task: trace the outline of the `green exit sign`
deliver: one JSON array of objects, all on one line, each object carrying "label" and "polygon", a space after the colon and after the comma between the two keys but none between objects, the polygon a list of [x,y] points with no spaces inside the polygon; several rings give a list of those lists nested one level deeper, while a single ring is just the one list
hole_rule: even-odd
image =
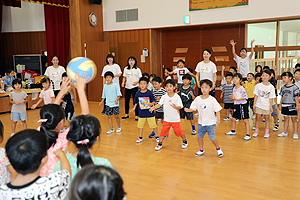
[{"label": "green exit sign", "polygon": [[190,16],[184,16],[184,24],[190,24],[191,22]]}]

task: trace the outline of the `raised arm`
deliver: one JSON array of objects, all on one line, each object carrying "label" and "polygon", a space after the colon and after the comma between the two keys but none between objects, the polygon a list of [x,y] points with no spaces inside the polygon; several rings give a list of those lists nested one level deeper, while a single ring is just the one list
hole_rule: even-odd
[{"label": "raised arm", "polygon": [[89,108],[87,99],[85,91],[86,82],[88,78],[84,79],[85,74],[84,72],[83,77],[80,77],[79,74],[74,78],[76,78],[76,82],[75,85],[77,89],[78,94],[81,108],[82,113],[80,114],[85,115],[89,114]]},{"label": "raised arm", "polygon": [[235,52],[235,46],[237,42],[236,42],[232,39],[231,41],[230,39],[230,43],[232,46],[232,53],[235,59],[237,56],[237,54]]},{"label": "raised arm", "polygon": [[223,64],[221,73],[222,79],[224,78],[224,74],[225,66]]},{"label": "raised arm", "polygon": [[252,59],[254,53],[254,49],[253,44],[255,42],[254,38],[252,41],[251,39],[251,52],[249,56],[250,59]]}]

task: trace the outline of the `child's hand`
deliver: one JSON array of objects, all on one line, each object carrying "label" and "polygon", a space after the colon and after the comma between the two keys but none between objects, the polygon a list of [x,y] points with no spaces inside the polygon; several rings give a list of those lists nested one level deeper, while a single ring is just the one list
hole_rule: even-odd
[{"label": "child's hand", "polygon": [[254,103],[253,107],[253,111],[255,111],[256,105]]},{"label": "child's hand", "polygon": [[86,83],[89,77],[85,78],[85,74],[84,72],[82,78],[81,76],[80,78],[79,71],[75,77],[75,82],[76,80],[75,86],[77,89],[78,90],[84,91]]},{"label": "child's hand", "polygon": [[273,109],[271,104],[270,108],[270,112],[273,113]]},{"label": "child's hand", "polygon": [[218,117],[216,124],[217,125],[221,124],[220,123],[220,119]]},{"label": "child's hand", "polygon": [[102,106],[103,102],[101,102],[100,101],[99,106]]},{"label": "child's hand", "polygon": [[116,100],[114,101],[116,105],[118,104],[118,100]]},{"label": "child's hand", "polygon": [[158,102],[161,98],[159,97],[155,97],[155,98]]},{"label": "child's hand", "polygon": [[193,96],[194,96],[192,91],[190,91],[190,95]]},{"label": "child's hand", "polygon": [[173,103],[172,102],[171,107],[174,107],[172,108],[177,109],[176,105]]},{"label": "child's hand", "polygon": [[235,46],[237,42],[234,42],[233,38],[231,41],[230,39],[230,44],[233,46]]},{"label": "child's hand", "polygon": [[123,83],[122,82],[121,87],[125,87],[125,83]]},{"label": "child's hand", "polygon": [[225,70],[225,66],[223,64],[222,69],[223,72]]},{"label": "child's hand", "polygon": [[133,86],[136,86],[138,82],[139,81],[137,81],[133,83]]},{"label": "child's hand", "polygon": [[71,82],[69,78],[67,77],[65,78],[64,78],[60,87],[60,91],[64,94],[68,93],[71,86],[70,87],[70,82]]},{"label": "child's hand", "polygon": [[278,108],[281,112],[282,108],[281,104],[279,104]]},{"label": "child's hand", "polygon": [[15,105],[19,105],[20,103],[15,101],[14,103]]},{"label": "child's hand", "polygon": [[252,41],[251,39],[251,45],[255,42],[254,38]]},{"label": "child's hand", "polygon": [[53,153],[59,158],[64,155],[64,153],[62,149],[61,148],[59,149],[54,152]]},{"label": "child's hand", "polygon": [[155,107],[153,105],[151,108],[150,106],[149,112],[152,113],[155,109]]},{"label": "child's hand", "polygon": [[184,111],[187,112],[193,112],[189,110],[191,109],[185,108],[184,107]]},{"label": "child's hand", "polygon": [[229,97],[231,100],[235,100],[235,97],[233,95],[229,95]]},{"label": "child's hand", "polygon": [[34,103],[31,108],[33,110],[37,107],[36,103],[35,105]]},{"label": "child's hand", "polygon": [[224,98],[223,97],[223,94],[221,92],[220,99]]},{"label": "child's hand", "polygon": [[299,106],[296,106],[296,110],[298,113],[299,109]]},{"label": "child's hand", "polygon": [[134,112],[135,110],[133,107],[130,111],[130,113]]}]

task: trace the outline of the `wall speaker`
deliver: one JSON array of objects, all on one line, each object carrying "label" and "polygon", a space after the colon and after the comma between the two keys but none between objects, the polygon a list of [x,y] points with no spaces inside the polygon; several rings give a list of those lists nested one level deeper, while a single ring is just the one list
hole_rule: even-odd
[{"label": "wall speaker", "polygon": [[90,3],[95,4],[101,5],[102,0],[89,0]]}]

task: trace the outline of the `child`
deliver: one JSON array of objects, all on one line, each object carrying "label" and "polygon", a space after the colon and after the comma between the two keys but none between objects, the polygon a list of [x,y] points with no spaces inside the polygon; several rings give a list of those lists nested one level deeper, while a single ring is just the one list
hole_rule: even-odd
[{"label": "child", "polygon": [[173,71],[169,68],[166,68],[164,71],[164,75],[166,78],[166,80],[171,79],[172,79],[170,75],[168,74],[172,72]]},{"label": "child", "polygon": [[183,86],[182,77],[184,76],[182,75],[189,74],[192,76],[197,77],[189,71],[185,66],[184,68],[185,61],[184,61],[181,59],[177,61],[177,67],[179,68],[177,68],[168,74],[171,75],[176,74],[177,76],[177,81],[178,79],[177,85],[177,89],[178,89]]},{"label": "child", "polygon": [[[75,117],[74,106],[72,101],[70,92],[72,88],[72,83],[69,83],[69,87],[68,92],[64,95],[62,99],[62,103],[61,105],[65,112],[66,118],[67,121],[69,122]],[[69,77],[67,75],[65,71],[62,75],[62,78],[63,80]]]},{"label": "child", "polygon": [[232,45],[232,51],[234,58],[234,59],[237,64],[237,69],[241,74],[246,81],[246,79],[247,74],[251,71],[249,69],[249,65],[252,59],[254,52],[253,44],[255,41],[256,40],[252,40],[251,43],[251,52],[249,56],[247,56],[247,50],[246,48],[242,48],[240,51],[240,58],[235,52],[235,46],[237,42],[234,42],[234,40],[230,40],[230,44]]},{"label": "child", "polygon": [[278,96],[277,89],[277,72],[276,67],[275,65],[274,69],[270,69],[271,73],[271,77],[270,82],[273,86],[275,90],[275,98],[273,99],[272,106],[273,112],[271,114],[272,118],[273,116],[275,127],[274,125],[273,131],[278,131],[279,127],[279,123],[278,114],[277,115],[278,111],[276,106],[277,104],[277,94]]},{"label": "child", "polygon": [[253,113],[252,119],[253,118],[254,120],[255,116],[255,113],[253,109],[254,97],[254,90],[256,83],[256,81],[254,79],[254,74],[252,73],[248,73],[247,76],[247,80],[242,83],[244,84],[242,84],[246,91],[248,99],[247,102],[248,100],[248,105],[249,105]]},{"label": "child", "polygon": [[60,159],[62,164],[61,171],[51,173],[44,177],[40,177],[40,171],[42,167],[47,161],[47,138],[45,134],[33,129],[27,129],[16,134],[9,139],[6,145],[6,151],[9,161],[18,174],[14,180],[7,184],[1,185],[0,190],[0,195],[2,200],[21,199],[40,199],[59,200],[63,200],[66,196],[70,181],[70,174],[71,172],[69,163],[63,151],[59,148],[54,154]]},{"label": "child", "polygon": [[[221,75],[222,76],[221,85],[223,85],[227,83],[225,79],[224,73],[225,67],[226,66],[222,66],[222,70]],[[237,69],[235,67],[231,66],[229,69],[229,73],[230,72],[234,75],[236,72],[237,74]]]},{"label": "child", "polygon": [[44,105],[46,105],[52,103],[53,100],[54,102],[55,97],[54,92],[50,87],[50,79],[47,77],[46,77],[41,80],[41,83],[44,89],[41,92],[39,96],[40,99],[39,100],[37,103],[32,105],[31,109],[35,109],[41,102],[43,99],[44,101]]},{"label": "child", "polygon": [[295,66],[295,70],[296,70],[300,69],[300,63],[297,63]]},{"label": "child", "polygon": [[114,75],[112,72],[108,71],[104,74],[104,76],[106,83],[103,88],[102,99],[102,100],[99,104],[100,107],[103,103],[105,100],[106,108],[105,113],[108,117],[108,121],[110,126],[110,130],[106,132],[108,133],[106,134],[110,134],[114,132],[112,117],[113,113],[114,115],[118,125],[116,132],[121,132],[120,118],[119,115],[119,100],[122,95],[119,86],[115,83],[113,81]]},{"label": "child", "polygon": [[[70,182],[71,182],[79,170],[86,165],[91,164],[102,165],[113,168],[111,164],[106,158],[97,157],[91,154],[93,145],[100,140],[100,130],[101,128],[99,120],[95,117],[90,115],[81,115],[76,117],[71,121],[70,126],[70,130],[67,136],[68,141],[72,141],[76,148],[75,152],[67,154],[66,155],[71,167],[71,177]],[[59,171],[61,162],[59,160],[53,171]]]},{"label": "child", "polygon": [[220,96],[221,100],[224,96],[224,108],[226,111],[226,115],[227,117],[223,120],[226,121],[230,121],[230,110],[232,111],[234,108],[234,101],[229,98],[230,95],[232,95],[233,88],[234,86],[232,82],[233,76],[234,75],[230,72],[227,72],[225,76],[226,84],[225,83],[222,87],[222,91]]},{"label": "child", "polygon": [[257,65],[255,68],[255,74],[258,73],[262,73],[262,66],[261,65]]},{"label": "child", "polygon": [[235,132],[236,124],[236,119],[240,119],[241,121],[242,119],[245,124],[246,128],[246,136],[242,140],[247,141],[251,139],[251,137],[249,133],[250,132],[249,117],[249,112],[247,100],[247,94],[245,89],[241,84],[243,78],[241,74],[240,73],[236,73],[233,77],[233,82],[235,86],[233,89],[233,94],[229,96],[230,99],[235,101],[234,102],[235,108],[232,117],[232,130],[227,133],[224,134],[227,135],[236,135],[236,130]]},{"label": "child", "polygon": [[149,83],[147,89],[151,91],[153,90],[153,86],[152,81],[155,76],[156,78],[156,74],[151,74],[149,77]]},{"label": "child", "polygon": [[299,89],[296,85],[292,84],[292,80],[293,76],[291,72],[283,72],[281,75],[282,80],[284,84],[284,85],[281,89],[280,93],[282,97],[280,102],[279,109],[284,117],[284,132],[278,134],[278,137],[284,137],[288,136],[288,132],[287,131],[289,124],[289,118],[290,116],[293,123],[294,128],[294,132],[293,139],[298,139],[298,131],[297,114],[299,110],[299,104],[298,99],[299,93]]},{"label": "child", "polygon": [[149,111],[152,112],[162,106],[164,106],[164,120],[159,139],[159,143],[158,144],[155,148],[157,151],[161,149],[164,136],[168,136],[170,128],[172,127],[176,136],[181,137],[183,141],[181,148],[184,149],[188,147],[188,144],[183,130],[182,129],[180,118],[178,111],[179,110],[183,107],[182,102],[179,96],[179,95],[174,92],[175,88],[175,84],[176,85],[174,80],[170,79],[165,82],[165,88],[167,92],[167,94],[163,95],[160,100],[159,103],[152,107],[151,107]]},{"label": "child", "polygon": [[139,137],[136,141],[136,143],[139,143],[143,141],[143,137],[142,136],[143,132],[143,128],[146,121],[148,121],[148,123],[149,127],[153,129],[153,131],[157,136],[157,126],[155,120],[155,113],[150,113],[149,110],[150,107],[155,104],[155,98],[151,91],[150,92],[147,88],[149,81],[150,80],[145,77],[141,77],[139,81],[140,90],[136,93],[134,100],[134,108],[131,109],[130,112],[134,112],[138,104],[139,112],[139,117],[137,126],[139,129]]},{"label": "child", "polygon": [[92,199],[111,200],[126,200],[126,194],[123,188],[123,181],[119,174],[114,170],[108,167],[94,165],[90,165],[83,168],[75,177],[71,185],[69,195],[69,199],[76,200],[88,200]]},{"label": "child", "polygon": [[[68,78],[64,78],[62,83],[60,87],[60,92],[58,93],[56,98],[52,104],[45,105],[41,108],[40,113],[40,120],[37,122],[41,122],[41,126],[37,129],[46,134],[48,141],[47,151],[48,155],[48,162],[42,167],[41,172],[41,176],[44,176],[51,172],[59,160],[54,154],[56,150],[61,148],[65,151],[67,151],[68,141],[66,137],[69,131],[69,127],[62,132],[61,133],[61,129],[65,126],[66,117],[65,119],[65,113],[61,106],[59,106],[62,98],[65,94],[69,92],[70,86],[70,81]],[[85,89],[85,84],[87,79],[76,77],[76,86],[81,106],[82,114],[89,114],[89,109],[87,100],[84,89]]]},{"label": "child", "polygon": [[184,108],[190,108],[191,105],[193,101],[196,97],[197,96],[193,88],[191,88],[189,84],[190,84],[192,77],[188,74],[186,74],[182,76],[183,86],[179,88],[179,89],[178,93],[182,101],[183,106],[180,110],[180,117],[181,119],[185,119],[185,117],[190,121],[192,128],[192,135],[196,135],[195,122],[193,118],[193,112],[185,112]]},{"label": "child", "polygon": [[299,88],[300,84],[300,69],[296,69],[298,70],[295,70],[294,75],[294,82]]},{"label": "child", "polygon": [[14,71],[10,69],[10,70],[7,71],[3,79],[2,79],[4,83],[4,87],[5,91],[11,91],[13,88],[13,81],[15,78],[15,73]]},{"label": "child", "polygon": [[[205,152],[203,146],[203,138],[206,132],[208,133],[210,139],[215,146],[219,157],[221,157],[224,155],[220,147],[216,138],[216,125],[220,125],[220,111],[222,108],[215,98],[209,95],[209,92],[212,88],[213,83],[209,80],[205,79],[200,81],[200,86],[202,91],[202,95],[198,96],[192,103],[190,107],[190,109],[186,108],[185,109],[186,112],[190,112],[198,110],[199,115],[198,120],[198,141],[200,149],[199,151],[195,153],[195,156],[200,156],[204,154]],[[215,117],[215,116],[215,112],[217,116],[217,121]]]},{"label": "child", "polygon": [[[193,76],[192,79],[190,83],[191,88],[195,90],[196,84],[195,78]],[[194,72],[192,68],[188,68],[189,72],[193,73]]]},{"label": "child", "polygon": [[[156,104],[158,103],[163,95],[166,94],[166,90],[165,89],[161,87],[162,79],[158,76],[157,76],[153,78],[153,81],[152,79],[154,90],[153,88],[152,92],[156,100]],[[163,120],[164,117],[163,108],[162,106],[161,108],[157,109],[155,113],[155,117],[156,123],[157,124],[159,119]],[[152,130],[152,132],[149,136],[149,138],[152,138],[156,136],[154,132]]]},{"label": "child", "polygon": [[262,82],[261,78],[262,74],[262,73],[259,72],[255,74],[255,83],[256,85]]},{"label": "child", "polygon": [[264,70],[262,74],[262,83],[257,84],[254,90],[254,96],[255,94],[253,108],[255,110],[256,116],[255,129],[255,133],[251,136],[256,137],[258,136],[258,129],[262,114],[265,118],[265,133],[264,138],[269,138],[270,117],[270,113],[274,112],[273,111],[272,104],[273,100],[276,96],[275,95],[275,90],[273,85],[269,82],[271,75],[271,74],[270,70]]},{"label": "child", "polygon": [[28,96],[26,92],[22,90],[22,84],[21,79],[14,79],[12,83],[14,90],[9,94],[10,100],[11,105],[12,103],[11,116],[11,120],[13,120],[12,127],[12,136],[15,132],[15,130],[17,122],[21,120],[22,122],[23,128],[24,130],[28,128],[27,127],[26,120],[27,120],[26,109],[27,96]]}]

